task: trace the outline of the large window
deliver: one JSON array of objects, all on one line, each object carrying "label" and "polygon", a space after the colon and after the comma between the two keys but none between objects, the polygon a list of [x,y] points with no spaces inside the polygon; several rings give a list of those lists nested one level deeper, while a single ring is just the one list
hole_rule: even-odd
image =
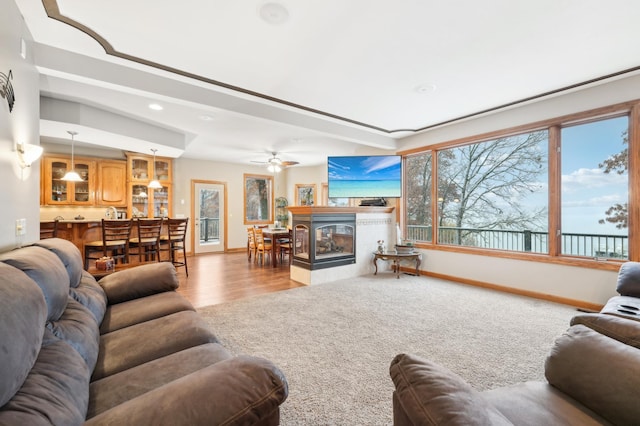
[{"label": "large window", "polygon": [[273,205],[274,201],[273,190],[273,177],[268,175],[256,175],[244,174],[244,224],[269,224],[273,222]]},{"label": "large window", "polygon": [[631,259],[640,248],[640,243],[632,243],[629,237],[640,225],[631,223],[639,205],[630,199],[629,190],[639,184],[640,174],[629,172],[639,154],[640,133],[633,128],[640,125],[640,104],[629,103],[612,107],[532,124],[529,132],[524,125],[517,131],[512,129],[463,140],[457,140],[403,153],[405,163],[403,224],[405,235],[419,245],[423,243],[447,250],[464,247],[475,250],[498,250],[522,254],[550,255],[571,262],[587,259],[599,261]]},{"label": "large window", "polygon": [[561,246],[562,254],[600,258],[628,258],[628,148],[628,116],[619,117],[565,127],[561,130],[561,160],[562,180],[561,227],[562,233]]},{"label": "large window", "polygon": [[406,212],[406,221],[407,227],[406,238],[411,240],[432,242],[432,218],[431,201],[432,157],[432,153],[428,151],[415,155],[407,156],[405,160],[404,175],[404,188]]},{"label": "large window", "polygon": [[548,131],[537,131],[439,151],[437,172],[438,180],[437,197],[438,227],[438,243],[506,250],[546,252],[548,219],[547,198],[547,160]]}]

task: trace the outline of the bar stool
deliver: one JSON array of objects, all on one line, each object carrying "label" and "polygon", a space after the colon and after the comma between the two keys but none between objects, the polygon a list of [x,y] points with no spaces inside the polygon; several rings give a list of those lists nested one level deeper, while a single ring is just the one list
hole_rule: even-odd
[{"label": "bar stool", "polygon": [[[169,259],[175,267],[184,266],[187,277],[188,275],[188,271],[186,251],[185,243],[188,218],[169,218],[167,221],[167,234],[160,237],[161,245],[161,251],[169,251]],[[176,252],[182,251],[182,261],[177,260]],[[162,245],[166,245],[166,249],[162,249]]]},{"label": "bar stool", "polygon": [[[121,259],[123,263],[129,263],[129,245],[132,223],[132,219],[118,220],[112,220],[102,219],[102,239],[88,242],[84,244],[85,248],[85,269],[89,269],[89,260],[96,260],[103,256],[106,257],[109,253],[116,263]],[[100,253],[101,257],[91,257],[91,253]]]},{"label": "bar stool", "polygon": [[58,219],[53,221],[40,222],[40,239],[53,238],[57,237],[58,229]]},{"label": "bar stool", "polygon": [[[146,261],[153,259],[159,262],[160,260],[160,240],[163,218],[155,219],[140,218],[136,219],[137,227],[137,237],[132,237],[129,242],[130,254],[138,254],[139,260],[142,264],[144,255]],[[132,253],[131,249],[135,249]]]}]

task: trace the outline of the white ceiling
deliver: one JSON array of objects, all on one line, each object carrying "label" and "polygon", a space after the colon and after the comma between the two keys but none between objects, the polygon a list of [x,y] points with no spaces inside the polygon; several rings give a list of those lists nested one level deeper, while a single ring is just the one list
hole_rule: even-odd
[{"label": "white ceiling", "polygon": [[[321,1],[123,0],[16,0],[34,40],[26,46],[41,73],[41,92],[48,106],[41,111],[43,140],[67,140],[66,130],[78,130],[77,141],[149,153],[152,146],[162,155],[244,163],[268,159],[270,151],[307,166],[326,162],[327,155],[349,155],[375,149],[395,151],[402,148],[402,138],[428,128],[543,96],[550,96],[586,83],[597,84],[620,73],[638,73],[640,58],[638,47],[640,4],[637,0],[452,0],[325,0]],[[148,109],[150,102],[164,106],[162,112]]]}]

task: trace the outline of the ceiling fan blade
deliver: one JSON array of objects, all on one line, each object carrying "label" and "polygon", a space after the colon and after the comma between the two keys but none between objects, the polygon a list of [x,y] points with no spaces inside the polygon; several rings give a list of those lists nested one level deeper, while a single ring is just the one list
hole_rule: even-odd
[{"label": "ceiling fan blade", "polygon": [[299,164],[299,162],[295,161],[282,161],[280,165],[287,167],[287,166],[291,166]]}]

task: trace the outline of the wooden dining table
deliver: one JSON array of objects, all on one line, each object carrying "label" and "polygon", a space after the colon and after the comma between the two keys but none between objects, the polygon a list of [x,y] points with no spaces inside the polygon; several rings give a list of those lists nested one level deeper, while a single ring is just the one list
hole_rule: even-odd
[{"label": "wooden dining table", "polygon": [[273,268],[277,266],[278,260],[277,262],[279,249],[278,239],[285,238],[289,238],[289,233],[288,229],[284,228],[263,228],[263,237],[271,239],[271,243],[272,251],[271,256]]}]

